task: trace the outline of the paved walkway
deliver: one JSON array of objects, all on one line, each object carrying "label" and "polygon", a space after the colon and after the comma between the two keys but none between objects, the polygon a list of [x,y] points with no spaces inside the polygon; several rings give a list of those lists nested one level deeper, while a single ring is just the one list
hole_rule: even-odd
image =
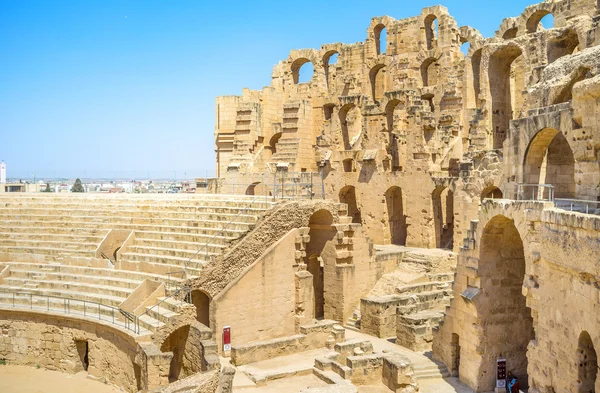
[{"label": "paved walkway", "polygon": [[[278,392],[297,393],[308,387],[322,387],[327,385],[311,373],[315,358],[331,352],[325,348],[266,360],[238,367],[234,380],[233,393],[273,393]],[[374,352],[395,352],[404,355],[415,365],[430,365],[435,363],[423,353],[417,353],[388,341],[358,332],[346,329],[346,340],[358,338],[372,341]],[[419,381],[420,391],[426,393],[475,393],[456,378],[432,378]],[[358,393],[383,393],[387,390],[382,386],[358,387]],[[221,358],[222,364],[230,364],[229,359]]]}]

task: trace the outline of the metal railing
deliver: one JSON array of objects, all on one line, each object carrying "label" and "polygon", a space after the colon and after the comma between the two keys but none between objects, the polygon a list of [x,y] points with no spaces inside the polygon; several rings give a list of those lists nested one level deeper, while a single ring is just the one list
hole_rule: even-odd
[{"label": "metal railing", "polygon": [[96,302],[56,296],[48,295],[40,295],[31,293],[19,292],[7,292],[12,294],[12,299],[9,299],[9,303],[1,302],[0,307],[8,307],[34,310],[65,314],[83,317],[89,319],[94,319],[121,327],[136,334],[140,334],[140,326],[138,317],[119,308]]},{"label": "metal railing", "polygon": [[[146,311],[140,316],[146,315],[157,320],[155,327],[159,328],[162,323],[159,318],[153,318],[150,314],[150,312],[155,310],[156,313],[160,315],[160,308],[163,303],[170,299],[174,299],[181,293],[183,293],[184,302],[185,300],[188,304],[192,302],[191,295],[191,287],[186,285],[182,285],[181,287],[169,295],[164,298],[151,307],[146,309]],[[168,310],[168,307],[162,307]]]},{"label": "metal railing", "polygon": [[511,194],[514,200],[521,201],[543,201],[550,202],[554,201],[554,195],[555,193],[554,186],[549,184],[529,184],[519,183],[519,184],[510,185],[515,187],[511,190],[505,185],[503,194],[505,198],[510,198]]},{"label": "metal railing", "polygon": [[588,214],[600,215],[600,201],[595,201],[574,199],[556,198],[554,199],[555,207],[560,209]]}]

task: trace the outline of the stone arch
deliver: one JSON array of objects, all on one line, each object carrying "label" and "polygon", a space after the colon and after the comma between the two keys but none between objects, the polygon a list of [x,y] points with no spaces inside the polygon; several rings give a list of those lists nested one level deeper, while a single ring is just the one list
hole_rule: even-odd
[{"label": "stone arch", "polygon": [[542,9],[538,9],[531,13],[528,18],[525,25],[527,33],[531,34],[537,32],[539,29],[541,20],[546,16],[552,14],[551,10],[543,8]]},{"label": "stone arch", "polygon": [[404,167],[404,163],[406,152],[406,144],[403,138],[405,137],[407,130],[406,118],[407,114],[405,103],[397,99],[389,101],[385,108],[385,112],[387,121],[388,137],[388,141],[386,149],[391,158],[391,162],[392,170],[400,170]]},{"label": "stone arch", "polygon": [[324,105],[323,106],[323,112],[324,120],[326,121],[330,121],[332,118],[335,108],[336,105],[333,103],[328,103]]},{"label": "stone arch", "polygon": [[422,82],[424,87],[435,86],[438,82],[438,73],[436,67],[440,66],[439,65],[436,58],[431,57],[425,60],[420,67],[421,73]]},{"label": "stone arch", "polygon": [[[544,128],[535,135],[530,142],[525,153],[523,172],[523,183],[532,184],[549,184],[553,185],[555,190],[554,195],[559,198],[571,198],[575,197],[576,190],[575,175],[575,162],[573,152],[567,140],[561,131],[552,128]],[[549,195],[539,195],[544,199],[548,199]]]},{"label": "stone arch", "polygon": [[402,245],[406,245],[407,233],[407,217],[404,212],[404,208],[403,193],[401,188],[396,186],[392,186],[384,194],[385,199],[389,236],[391,244]]},{"label": "stone arch", "polygon": [[489,62],[488,76],[492,103],[492,122],[493,142],[492,144],[494,149],[501,149],[508,132],[510,121],[514,118],[513,111],[519,107],[521,102],[518,98],[518,92],[522,91],[524,84],[524,80],[523,69],[515,70],[517,64],[516,60],[521,57],[523,52],[518,45],[509,44],[495,51],[490,57]]},{"label": "stone arch", "polygon": [[426,45],[428,50],[436,48],[439,35],[439,29],[436,25],[438,18],[435,14],[430,14],[424,18],[424,22]]},{"label": "stone arch", "polygon": [[339,55],[339,52],[336,50],[329,50],[324,54],[323,59],[323,67],[325,72],[325,76],[327,84],[328,87],[333,85],[332,81],[334,74],[330,71],[330,66],[336,63],[331,63],[331,60],[334,55]]},{"label": "stone arch", "polygon": [[[387,50],[387,31],[386,27],[382,22],[374,27],[373,31],[375,40],[376,50],[377,55],[385,54]],[[382,43],[382,34],[384,39]]]},{"label": "stone arch", "polygon": [[263,183],[259,182],[255,182],[251,184],[250,184],[246,190],[245,195],[249,195],[253,196],[260,195],[267,195],[271,196],[272,194],[269,190],[269,188]]},{"label": "stone arch", "polygon": [[528,364],[527,351],[529,342],[535,338],[534,319],[522,293],[523,282],[526,277],[526,268],[525,255],[522,238],[513,220],[500,214],[490,219],[483,230],[480,241],[480,249],[478,269],[481,292],[474,300],[475,306],[483,328],[479,342],[482,347],[482,357],[480,375],[486,374],[482,381],[481,391],[493,390],[495,381],[492,371],[497,358],[504,356],[507,360],[507,370],[518,378],[521,388],[528,388],[528,380],[527,368]]},{"label": "stone arch", "polygon": [[467,108],[480,108],[481,104],[480,98],[481,90],[481,71],[482,49],[478,49],[470,53],[470,68],[466,70],[468,75],[467,78],[467,95]]},{"label": "stone arch", "polygon": [[191,291],[191,297],[192,303],[196,308],[196,320],[205,326],[210,327],[210,307],[212,300],[209,294],[199,289],[195,289]]},{"label": "stone arch", "polygon": [[[291,65],[291,70],[294,84],[298,84],[301,83],[300,80],[300,69],[308,63],[312,63],[309,59],[304,57],[301,57],[294,60]],[[314,78],[314,70],[311,79]],[[313,65],[313,71],[314,69],[314,63]]]},{"label": "stone arch", "polygon": [[348,216],[352,217],[352,223],[362,223],[362,219],[361,212],[358,206],[356,194],[356,190],[354,186],[346,186],[341,189],[339,193],[339,197],[340,203],[345,203],[348,207]]},{"label": "stone arch", "polygon": [[343,142],[344,144],[344,150],[351,150],[353,145],[362,133],[362,114],[360,108],[353,104],[346,104],[340,109],[339,114]]},{"label": "stone arch", "polygon": [[480,197],[481,200],[488,199],[501,199],[503,198],[503,194],[501,190],[497,187],[493,185],[491,185],[483,189],[483,190]]},{"label": "stone arch", "polygon": [[165,339],[160,348],[161,352],[172,352],[173,354],[170,365],[168,378],[169,382],[173,382],[185,377],[190,374],[186,370],[186,366],[184,363],[184,357],[190,329],[190,325],[184,325],[174,331],[168,336]]},{"label": "stone arch", "polygon": [[326,299],[325,290],[327,281],[330,277],[326,269],[326,265],[330,266],[335,265],[335,261],[325,250],[328,243],[335,237],[336,231],[333,226],[333,218],[332,213],[325,209],[321,209],[313,213],[309,220],[309,233],[310,241],[306,244],[307,266],[307,270],[313,277],[314,309],[314,313],[313,318],[322,320],[325,316],[325,305]]},{"label": "stone arch", "polygon": [[595,388],[598,371],[598,362],[597,353],[594,347],[592,339],[587,331],[583,331],[579,337],[577,351],[578,388],[577,393],[586,393],[595,392]]},{"label": "stone arch", "polygon": [[453,192],[449,187],[439,186],[432,192],[432,211],[434,220],[435,240],[435,244],[436,248],[453,249],[454,227],[454,197]]},{"label": "stone arch", "polygon": [[518,27],[513,27],[508,29],[502,34],[502,38],[505,39],[512,39],[516,38],[518,31]]},{"label": "stone arch", "polygon": [[574,53],[574,52],[579,46],[579,39],[578,35],[574,29],[569,28],[557,36],[553,37],[548,40],[547,51],[547,61],[549,65],[560,58]]},{"label": "stone arch", "polygon": [[381,64],[378,64],[370,70],[369,75],[370,82],[371,86],[371,93],[373,101],[378,103],[382,101],[387,87],[386,82],[387,71],[385,65]]}]

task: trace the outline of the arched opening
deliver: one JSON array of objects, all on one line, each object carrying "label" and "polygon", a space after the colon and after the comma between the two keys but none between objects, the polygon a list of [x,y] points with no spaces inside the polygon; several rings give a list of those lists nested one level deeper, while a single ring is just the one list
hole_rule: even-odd
[{"label": "arched opening", "polygon": [[189,334],[190,326],[186,325],[176,330],[167,337],[161,346],[161,352],[172,352],[173,354],[169,369],[169,374],[168,379],[170,383],[190,375],[184,364],[184,356]]},{"label": "arched opening", "polygon": [[473,102],[476,108],[481,108],[480,95],[481,90],[480,87],[481,63],[482,54],[482,50],[480,49],[473,53],[471,58],[472,80],[472,90]]},{"label": "arched opening", "polygon": [[453,249],[454,227],[454,209],[453,192],[447,187],[437,187],[432,194],[432,202],[435,233],[436,247],[444,249]]},{"label": "arched opening", "polygon": [[519,47],[515,46],[507,46],[498,50],[491,56],[489,68],[489,84],[491,92],[492,102],[493,144],[493,149],[501,149],[509,128],[510,121],[513,119],[513,112],[522,101],[517,97],[523,89],[523,70],[515,67],[518,63],[515,61],[522,53]]},{"label": "arched opening", "polygon": [[335,78],[335,68],[332,66],[337,63],[338,57],[338,51],[329,51],[324,55],[323,60],[323,64],[325,72],[327,85],[328,87],[333,85],[333,82]]},{"label": "arched opening", "polygon": [[514,28],[510,28],[505,31],[502,37],[504,39],[512,39],[516,38],[518,32],[518,28],[516,27],[512,27]]},{"label": "arched opening", "polygon": [[348,173],[353,172],[355,172],[355,164],[353,159],[352,158],[348,158],[348,159],[343,160],[343,164],[344,172]]},{"label": "arched opening", "polygon": [[304,58],[299,58],[292,63],[291,68],[294,84],[298,84],[307,83],[311,81],[314,75],[314,67],[308,59]]},{"label": "arched opening", "polygon": [[462,41],[460,51],[465,55],[463,56],[467,56],[470,48],[470,43],[467,41],[463,42]]},{"label": "arched opening", "polygon": [[345,186],[340,190],[339,197],[340,203],[345,203],[348,207],[348,216],[352,217],[352,223],[362,223],[362,218],[360,209],[358,207],[355,188],[354,186]]},{"label": "arched opening", "polygon": [[433,58],[428,58],[422,63],[421,68],[421,72],[422,82],[424,87],[431,86],[435,86],[438,82],[438,68],[439,64],[437,63],[437,59]]},{"label": "arched opening", "polygon": [[318,210],[309,218],[309,233],[310,241],[306,244],[307,265],[308,272],[312,274],[313,278],[314,304],[314,319],[323,319],[325,316],[325,300],[326,296],[325,287],[326,278],[333,272],[328,273],[326,270],[326,265],[331,266],[335,265],[335,261],[328,261],[329,253],[325,251],[326,247],[335,236],[336,232],[332,226],[333,222],[333,217],[329,211],[325,210]]},{"label": "arched opening", "polygon": [[554,28],[554,19],[550,11],[544,10],[538,10],[532,14],[526,23],[526,28],[528,33],[534,33],[541,30],[545,29]]},{"label": "arched opening", "polygon": [[259,182],[255,182],[248,186],[246,190],[245,195],[271,195],[270,191],[268,189],[263,183]]},{"label": "arched opening", "polygon": [[[566,138],[560,131],[550,128],[545,128],[537,133],[531,141],[526,151],[523,171],[524,175],[524,183],[533,184],[548,184],[554,186],[554,195],[558,198],[574,198],[576,193],[575,172],[575,162],[572,150]],[[548,199],[547,190],[542,188],[539,192],[544,195],[538,195],[536,199]]]},{"label": "arched opening", "polygon": [[347,104],[342,107],[339,114],[342,131],[342,137],[344,145],[344,150],[351,150],[353,145],[358,139],[362,131],[362,115],[359,107],[353,104]]},{"label": "arched opening", "polygon": [[379,102],[383,99],[386,88],[386,70],[384,65],[376,65],[370,72],[370,79],[372,94],[372,98],[374,102]]},{"label": "arched opening", "polygon": [[435,94],[423,94],[421,98],[427,102],[429,108],[432,113],[435,113],[435,105],[433,100],[435,96],[433,95]]},{"label": "arched opening", "polygon": [[522,287],[526,272],[523,243],[514,221],[502,216],[496,216],[484,228],[480,243],[480,252],[478,268],[482,293],[474,300],[483,331],[480,343],[483,356],[480,375],[486,375],[480,386],[481,391],[492,391],[495,386],[495,363],[497,358],[506,358],[507,372],[517,377],[521,389],[528,387],[527,360],[527,348],[530,341],[535,338],[532,314],[522,293]]},{"label": "arched opening", "polygon": [[394,186],[386,191],[385,196],[387,215],[390,240],[391,244],[400,245],[406,245],[407,233],[407,221],[404,212],[403,195],[402,190],[398,187]]},{"label": "arched opening", "polygon": [[270,138],[269,143],[264,149],[267,153],[265,158],[268,160],[269,159],[276,153],[276,146],[279,141],[280,137],[281,139],[282,133],[281,132],[277,133],[276,133]]},{"label": "arched opening", "polygon": [[385,26],[382,24],[378,24],[374,29],[375,42],[376,46],[376,51],[377,55],[381,54],[385,54],[387,49],[387,32]]},{"label": "arched opening", "polygon": [[323,106],[323,110],[324,118],[326,121],[330,121],[332,117],[335,108],[335,104],[329,103],[331,104],[326,104]]},{"label": "arched opening", "polygon": [[503,194],[501,190],[498,187],[494,186],[489,186],[482,191],[481,196],[481,200],[488,199],[501,199],[503,198]]},{"label": "arched opening", "polygon": [[575,84],[587,78],[589,72],[589,68],[584,67],[580,67],[574,74],[570,82],[565,86],[563,88],[553,101],[553,105],[561,103],[568,102],[572,100],[572,90]]},{"label": "arched opening", "polygon": [[429,50],[433,49],[437,47],[438,33],[438,21],[436,16],[432,14],[426,17],[424,21],[425,29],[426,41],[427,49]]},{"label": "arched opening", "polygon": [[404,103],[398,100],[392,100],[387,104],[385,112],[387,120],[388,132],[388,140],[386,145],[386,149],[391,158],[392,171],[396,171],[400,170],[404,167],[406,155],[406,146],[405,139],[407,131],[407,112]]},{"label": "arched opening", "polygon": [[197,321],[210,328],[210,309],[211,299],[209,295],[204,292],[200,290],[193,290],[191,293],[192,303],[196,308],[196,317]]},{"label": "arched opening", "polygon": [[596,380],[598,371],[598,364],[597,355],[591,337],[587,331],[583,331],[580,335],[578,343],[577,355],[578,377],[578,393],[594,393],[595,391]]},{"label": "arched opening", "polygon": [[84,371],[88,371],[89,365],[89,344],[87,340],[75,340],[75,343],[77,351],[81,364],[81,366]]},{"label": "arched opening", "polygon": [[558,37],[551,39],[548,43],[547,54],[548,64],[550,64],[562,57],[568,55],[573,54],[576,49],[579,45],[579,39],[577,33],[572,29],[568,29],[565,33]]},{"label": "arched opening", "polygon": [[451,375],[455,377],[460,378],[460,340],[458,334],[453,333],[451,340],[451,352],[452,350],[451,356],[452,360],[451,371]]}]

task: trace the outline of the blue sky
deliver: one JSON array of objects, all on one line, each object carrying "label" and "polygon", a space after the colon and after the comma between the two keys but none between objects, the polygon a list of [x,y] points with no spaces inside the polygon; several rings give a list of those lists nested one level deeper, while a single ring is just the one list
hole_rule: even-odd
[{"label": "blue sky", "polygon": [[[216,96],[239,94],[244,87],[259,89],[269,84],[272,67],[292,49],[319,47],[324,43],[337,42],[352,43],[364,40],[371,17],[385,15],[399,18],[417,15],[424,6],[435,5],[435,1],[321,1],[306,0],[293,2],[267,1],[137,0],[56,0],[52,1],[0,0],[0,158],[7,162],[9,177],[92,176],[145,177],[149,175],[182,178],[214,173],[214,101]],[[470,25],[480,30],[484,36],[491,36],[505,17],[518,16],[531,1],[448,0],[443,3],[461,25]]]}]

